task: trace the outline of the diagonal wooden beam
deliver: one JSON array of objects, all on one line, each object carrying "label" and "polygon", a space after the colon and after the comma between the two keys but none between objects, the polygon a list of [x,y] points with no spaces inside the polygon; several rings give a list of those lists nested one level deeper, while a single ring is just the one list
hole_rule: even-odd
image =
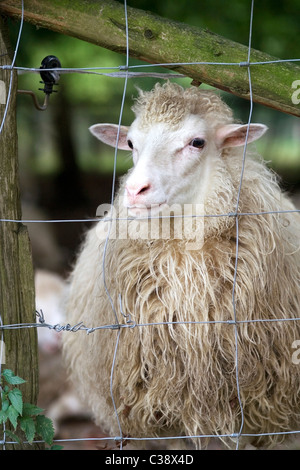
[{"label": "diagonal wooden beam", "polygon": [[[244,45],[234,42],[209,31],[166,19],[145,11],[128,7],[129,42],[130,56],[153,64],[164,63],[209,62],[245,64],[244,66],[234,65],[168,65],[167,68],[182,73],[196,81],[205,83],[249,100],[249,84],[247,66],[248,47]],[[122,54],[126,54],[126,34],[124,8],[123,4],[113,0],[51,0],[25,0],[24,19],[32,24],[81,39]],[[261,65],[251,65],[253,100],[258,103],[300,117],[300,92],[296,82],[300,79],[300,65],[294,61]],[[1,0],[0,5],[0,14],[21,18],[21,0]],[[251,63],[273,61],[277,59],[262,52],[251,49]]]}]

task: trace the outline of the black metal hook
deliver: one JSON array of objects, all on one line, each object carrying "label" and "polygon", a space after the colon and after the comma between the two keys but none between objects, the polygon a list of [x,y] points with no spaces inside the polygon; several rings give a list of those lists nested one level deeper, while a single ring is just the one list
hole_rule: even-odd
[{"label": "black metal hook", "polygon": [[44,88],[38,88],[45,93],[45,97],[43,105],[40,105],[34,92],[27,90],[18,90],[18,93],[31,95],[35,106],[38,110],[42,111],[46,109],[48,105],[50,96],[53,92],[57,91],[53,89],[54,85],[57,85],[60,77],[60,73],[57,69],[61,68],[61,64],[58,58],[53,55],[49,55],[42,60],[40,70],[40,74],[42,81]]}]

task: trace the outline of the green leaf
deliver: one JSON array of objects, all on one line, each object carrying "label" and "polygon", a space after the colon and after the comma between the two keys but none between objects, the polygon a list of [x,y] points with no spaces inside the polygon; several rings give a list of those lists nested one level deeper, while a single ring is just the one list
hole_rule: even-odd
[{"label": "green leaf", "polygon": [[8,393],[8,397],[11,403],[18,412],[21,416],[22,415],[23,405],[22,397],[22,393],[19,389],[15,388]]},{"label": "green leaf", "polygon": [[5,399],[2,401],[2,410],[5,411],[8,409],[9,405],[9,401]]},{"label": "green leaf", "polygon": [[46,449],[47,450],[62,450],[63,448],[63,446],[59,445],[52,445],[51,447]]},{"label": "green leaf", "polygon": [[14,375],[13,371],[9,369],[5,369],[2,374],[3,378],[5,379],[7,383],[14,385],[21,384],[26,382],[25,380],[19,377]]},{"label": "green leaf", "polygon": [[8,410],[0,410],[0,423],[2,423],[6,422],[6,421],[8,417]]},{"label": "green leaf", "polygon": [[8,409],[8,418],[13,426],[15,430],[17,426],[17,420],[19,416],[19,412],[15,409],[13,405],[10,405]]},{"label": "green leaf", "polygon": [[44,410],[44,409],[29,403],[23,403],[23,416],[26,417],[35,416],[43,412]]},{"label": "green leaf", "polygon": [[36,417],[36,425],[37,423],[36,430],[37,434],[42,437],[42,438],[47,444],[52,445],[54,434],[54,429],[52,421],[50,419],[43,415],[39,415],[37,416]]},{"label": "green leaf", "polygon": [[8,437],[12,440],[17,442],[19,444],[21,443],[20,439],[17,437],[19,436],[17,436],[9,430],[6,430],[5,432]]},{"label": "green leaf", "polygon": [[24,432],[26,436],[27,441],[31,444],[33,441],[35,435],[36,429],[36,425],[32,418],[28,417],[23,417],[19,419],[20,423],[20,426],[21,428]]}]

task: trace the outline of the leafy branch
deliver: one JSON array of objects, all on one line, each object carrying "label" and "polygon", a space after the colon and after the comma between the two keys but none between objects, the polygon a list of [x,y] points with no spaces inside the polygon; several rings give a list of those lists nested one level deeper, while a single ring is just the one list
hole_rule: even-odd
[{"label": "leafy branch", "polygon": [[[24,433],[25,437],[29,444],[32,444],[36,435],[40,437],[45,443],[49,445],[51,450],[60,450],[62,446],[53,445],[54,430],[52,421],[41,413],[45,410],[37,406],[29,403],[23,403],[22,391],[17,387],[27,381],[15,375],[11,369],[4,369],[0,376],[1,409],[0,410],[0,423],[4,424],[10,422],[14,430],[20,429]],[[20,444],[20,438],[12,431],[5,429],[5,434],[11,439]]]}]

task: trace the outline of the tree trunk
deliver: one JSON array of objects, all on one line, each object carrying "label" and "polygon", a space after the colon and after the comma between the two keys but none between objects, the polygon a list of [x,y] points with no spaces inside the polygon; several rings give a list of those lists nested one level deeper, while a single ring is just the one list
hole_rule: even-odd
[{"label": "tree trunk", "polygon": [[[129,45],[130,56],[150,63],[209,62],[246,63],[248,55],[248,47],[224,38],[211,32],[166,19],[142,10],[128,7]],[[25,4],[24,19],[32,24],[81,39],[120,53],[126,54],[126,35],[124,5],[118,1],[108,0],[26,0]],[[296,116],[300,116],[299,99],[294,99],[296,82],[300,75],[300,66],[291,62],[251,66],[253,101]],[[232,93],[249,100],[249,85],[247,68],[236,65],[206,65],[167,65],[169,69],[175,70],[193,79]],[[20,18],[21,12],[21,0],[2,0],[0,4],[0,13]],[[263,62],[277,59],[262,52],[251,49],[251,62]]]},{"label": "tree trunk", "polygon": [[[34,279],[30,244],[27,229],[24,225],[18,223],[0,222],[0,309],[3,325],[35,322],[35,304]],[[8,111],[0,138],[0,218],[21,219],[21,211],[18,176],[17,143],[16,110],[16,99],[17,77],[13,71],[11,94]],[[37,337],[36,329],[24,329],[4,330],[5,357],[6,361],[2,366],[2,370],[6,368],[12,369],[14,373],[24,379],[26,383],[20,386],[23,396],[23,402],[36,404],[38,392],[38,370]],[[0,16],[0,66],[12,64],[12,52],[9,46],[7,30],[5,21]],[[8,97],[9,84],[11,79],[11,71],[0,69],[0,124],[3,118],[5,107]],[[11,445],[5,444],[5,449],[35,449],[42,447],[39,445]],[[0,440],[4,437],[0,427]]]}]

